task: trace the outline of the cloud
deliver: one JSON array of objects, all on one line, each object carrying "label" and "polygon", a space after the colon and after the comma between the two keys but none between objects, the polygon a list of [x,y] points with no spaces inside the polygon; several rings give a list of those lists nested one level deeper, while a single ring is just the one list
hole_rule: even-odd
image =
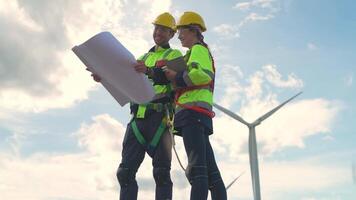
[{"label": "cloud", "polygon": [[[120,157],[125,130],[125,126],[107,114],[101,114],[93,117],[91,122],[82,123],[79,129],[72,134],[78,141],[78,146],[82,148],[81,152],[48,154],[43,152],[38,152],[27,157],[9,152],[0,152],[0,192],[2,195],[2,199],[10,199],[14,200],[27,199],[31,200],[66,199],[84,200],[97,199],[101,200],[117,198],[119,193],[119,185],[116,179],[116,170],[120,162]],[[138,171],[137,178],[140,188],[139,199],[149,198],[154,198],[154,182],[152,174],[152,169],[151,158],[146,158]],[[174,191],[176,199],[187,199],[189,195],[189,184],[185,177],[184,173],[178,166],[174,157],[172,165],[172,176],[175,186]],[[184,148],[181,139],[177,138],[178,150],[186,164]]]},{"label": "cloud", "polygon": [[89,124],[82,124],[78,132],[74,134],[78,137],[79,145],[87,150],[94,155],[99,154],[97,155],[105,154],[109,151],[115,152],[121,149],[117,149],[121,144],[119,140],[123,139],[123,137],[117,138],[117,134],[121,136],[125,133],[125,127],[120,123],[106,114],[93,117],[93,123]]},{"label": "cloud", "polygon": [[252,7],[267,8],[273,8],[273,6],[272,4],[276,1],[274,0],[252,0],[254,1],[242,2],[236,3],[233,8],[236,9],[238,9],[244,11],[251,9]]},{"label": "cloud", "polygon": [[316,50],[319,48],[313,43],[308,43],[307,46],[308,50]]},{"label": "cloud", "polygon": [[230,24],[224,23],[217,26],[212,29],[219,35],[224,39],[230,39],[239,38],[241,29],[246,25],[253,22],[260,21],[266,21],[274,18],[276,13],[280,11],[280,5],[275,5],[276,0],[254,0],[249,2],[241,2],[234,5],[233,9],[245,10],[250,12],[237,24]]},{"label": "cloud", "polygon": [[243,76],[243,72],[242,72],[240,67],[239,66],[229,65],[224,65],[217,71],[215,87],[217,91],[217,92],[222,91],[224,91],[224,95],[227,97],[219,101],[222,105],[227,106],[229,106],[234,102],[240,99],[240,96],[243,89],[240,84],[238,80],[239,80],[244,77]]},{"label": "cloud", "polygon": [[[313,135],[330,132],[332,127],[332,123],[336,116],[338,107],[331,102],[321,99],[311,99],[288,104],[256,128],[257,136],[257,142],[262,155],[271,155],[288,147],[301,148],[305,147],[304,139]],[[216,140],[217,152],[222,155],[229,155],[229,158],[236,160],[243,160],[247,158],[247,149],[248,129],[244,126],[236,121],[223,116],[218,116],[214,121],[215,133],[220,136]],[[280,103],[276,99],[272,98],[270,100],[266,99],[251,101],[240,110],[241,116],[245,119],[251,122]],[[306,115],[310,109],[314,110],[312,114]]]},{"label": "cloud", "polygon": [[325,136],[322,138],[322,139],[326,141],[334,141],[335,139],[335,138],[329,135]]},{"label": "cloud", "polygon": [[239,37],[239,33],[237,32],[237,28],[232,25],[226,24],[222,24],[220,25],[219,25],[213,28],[213,31],[222,36],[226,38],[237,38]]},{"label": "cloud", "polygon": [[233,8],[241,10],[248,10],[250,8],[252,3],[250,2],[242,2],[235,4],[235,6]]},{"label": "cloud", "polygon": [[270,14],[263,16],[256,13],[252,13],[248,15],[245,19],[247,21],[261,21],[268,20],[274,17],[274,16]]},{"label": "cloud", "polygon": [[[93,117],[91,122],[82,123],[79,129],[73,134],[78,140],[78,144],[83,150],[75,153],[51,154],[38,152],[27,157],[10,153],[0,153],[0,191],[4,199],[25,199],[33,200],[62,199],[73,199],[80,200],[117,198],[119,190],[115,174],[120,159],[121,145],[124,136],[125,126],[107,114],[101,114]],[[295,120],[297,114],[290,115],[303,107],[307,110],[311,109],[303,106],[307,102],[299,102],[290,105],[277,113],[280,113],[260,126],[263,131],[257,129],[257,138],[261,149],[260,160],[260,165],[262,185],[262,193],[266,199],[282,199],[281,197],[275,198],[275,194],[295,192],[296,188],[300,191],[316,190],[331,187],[345,183],[345,169],[326,161],[331,156],[290,161],[267,161],[265,157],[276,151],[282,151],[284,147],[296,144],[287,139],[294,135],[297,139],[302,136],[295,133],[301,130],[278,133],[278,129],[271,126],[278,121],[281,130],[288,126],[289,130],[293,130],[297,124],[289,123]],[[223,116],[216,118],[214,122],[216,133],[210,137],[220,169],[226,184],[243,171],[247,171],[228,192],[230,199],[250,198],[252,193],[248,165],[248,159],[246,150],[247,128]],[[137,175],[140,188],[139,199],[154,197],[154,181],[152,177],[152,167],[150,159],[145,159],[140,168]],[[174,182],[174,198],[179,199],[188,199],[190,188],[183,171],[179,168],[176,158],[173,156],[172,167],[172,178]],[[176,137],[176,147],[184,165],[187,163],[182,137]],[[305,125],[299,129],[306,129],[310,132],[328,129],[321,126],[326,123],[321,123],[319,128],[314,125]],[[317,113],[318,107],[323,102],[317,101],[313,104],[308,103]],[[286,113],[291,119],[280,120]],[[310,121],[307,117],[303,117],[306,122]],[[276,134],[269,132],[277,130]],[[302,109],[299,113],[306,113]],[[314,116],[316,120],[320,116]]]},{"label": "cloud", "polygon": [[[334,121],[338,113],[343,108],[340,103],[320,98],[318,99],[306,99],[300,100],[296,99],[288,104],[257,127],[257,140],[259,144],[259,148],[263,154],[269,155],[288,147],[305,148],[304,140],[313,135],[330,132]],[[303,87],[303,81],[293,74],[286,76],[288,77],[285,81],[275,65],[264,65],[262,69],[245,78],[239,67],[225,67],[221,69],[223,80],[217,80],[217,86],[216,90],[221,93],[222,98],[215,101],[237,113],[247,121],[252,122],[262,115],[281,103],[277,98],[277,94],[270,91],[276,91],[272,88],[288,88],[293,90]],[[222,155],[228,155],[228,152],[236,152],[229,156],[237,160],[247,158],[247,143],[248,129],[242,124],[227,117],[216,110],[217,116],[214,121],[215,132],[220,136],[215,141],[218,152]],[[313,109],[312,113],[308,112]]]},{"label": "cloud", "polygon": [[247,16],[238,24],[237,29],[239,30],[248,23],[250,22],[259,21],[264,21],[274,18],[274,15],[272,14],[263,15],[256,13],[252,12],[254,13],[251,13]]},{"label": "cloud", "polygon": [[131,2],[110,0],[106,1],[93,0],[83,1],[72,1],[66,0],[60,4],[50,1],[14,1],[2,5],[0,9],[0,24],[4,31],[0,32],[0,90],[0,108],[24,112],[42,112],[54,108],[67,108],[87,98],[88,92],[96,88],[96,84],[85,70],[83,65],[70,50],[73,46],[83,42],[98,32],[106,30],[110,31],[137,56],[147,51],[152,40],[152,26],[151,22],[158,13],[169,10],[170,1],[155,0],[154,2],[142,1]]},{"label": "cloud", "polygon": [[[252,100],[262,95],[264,90],[269,90],[269,88],[288,88],[293,90],[302,88],[304,84],[302,80],[292,73],[287,75],[287,78],[283,78],[283,77],[278,71],[278,66],[271,64],[267,65],[263,65],[261,70],[258,70],[248,77],[246,78],[243,73],[239,66],[224,65],[217,73],[221,73],[217,75],[216,85],[216,89],[218,93],[222,93],[222,98],[216,99],[224,106],[230,107],[234,102],[241,101],[243,102]],[[244,99],[242,97],[243,95]]]},{"label": "cloud", "polygon": [[[260,159],[259,165],[260,171],[261,195],[265,199],[284,199],[288,195],[293,195],[294,199],[299,199],[297,195],[305,194],[309,192],[327,190],[342,185],[348,184],[349,180],[347,167],[328,162],[328,158],[330,161],[330,155],[328,155],[324,158],[318,157],[318,156],[307,158],[290,161],[267,161]],[[245,172],[238,180],[228,191],[228,195],[229,199],[249,199],[253,198],[252,185],[248,161],[231,162],[226,160],[218,163],[220,169],[226,184],[242,172]],[[328,164],[324,164],[325,161]]]},{"label": "cloud", "polygon": [[344,82],[347,87],[351,87],[353,84],[353,74],[349,74],[344,80]]},{"label": "cloud", "polygon": [[298,89],[303,87],[303,81],[300,79],[295,76],[297,75],[292,74],[288,75],[288,79],[284,81],[282,78],[281,74],[277,71],[277,69],[276,65],[266,65],[262,67],[266,75],[266,79],[273,85],[280,88],[296,88]]},{"label": "cloud", "polygon": [[0,154],[0,178],[0,190],[3,199],[35,199],[39,200],[50,199],[102,199],[115,198],[118,187],[115,174],[119,159],[121,143],[124,133],[124,126],[108,115],[104,114],[93,117],[93,121],[89,124],[83,123],[78,131],[72,135],[78,137],[78,144],[83,148],[82,152],[69,154],[51,154],[39,152],[28,157],[6,153]]},{"label": "cloud", "polygon": [[273,14],[269,14],[263,15],[253,12],[252,12],[244,18],[237,24],[235,25],[229,24],[223,23],[225,24],[221,24],[215,27],[213,27],[213,31],[225,39],[229,39],[238,38],[240,37],[240,31],[242,28],[243,27],[249,23],[259,21],[266,21],[271,19],[275,17],[274,16]]}]

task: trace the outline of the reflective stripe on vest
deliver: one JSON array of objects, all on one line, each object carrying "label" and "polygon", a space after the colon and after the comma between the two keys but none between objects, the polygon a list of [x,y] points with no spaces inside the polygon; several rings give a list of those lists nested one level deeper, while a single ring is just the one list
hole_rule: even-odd
[{"label": "reflective stripe on vest", "polygon": [[[212,106],[208,103],[203,101],[193,102],[180,103],[178,102],[179,98],[182,94],[187,92],[189,91],[196,90],[209,89],[212,94],[214,90],[215,69],[215,65],[212,59],[211,60],[212,62],[212,67],[213,73],[209,70],[203,69],[204,72],[209,75],[209,76],[212,80],[210,83],[201,85],[194,85],[192,81],[188,75],[187,77],[188,72],[184,72],[186,76],[183,75],[184,80],[187,84],[189,86],[181,89],[178,89],[175,96],[175,102],[178,107],[176,107],[176,113],[184,109],[188,109],[196,111],[207,115],[211,118],[215,116],[215,114],[212,110]],[[186,54],[185,58],[186,62],[188,62],[191,55],[191,51],[189,51],[187,56]],[[212,58],[212,56],[208,48],[208,52],[211,59]]]},{"label": "reflective stripe on vest", "polygon": [[[144,104],[143,105],[139,105],[136,116],[138,118],[144,118],[146,110],[146,108]],[[159,93],[154,95],[153,100],[155,100],[161,98],[165,96],[167,96],[167,94],[171,92],[170,88],[169,86],[166,93]],[[160,59],[165,59],[173,50],[174,49],[168,48],[163,54],[162,58]],[[143,56],[142,61],[144,61],[145,62],[151,53],[150,51]],[[166,85],[165,87],[167,87]]]}]

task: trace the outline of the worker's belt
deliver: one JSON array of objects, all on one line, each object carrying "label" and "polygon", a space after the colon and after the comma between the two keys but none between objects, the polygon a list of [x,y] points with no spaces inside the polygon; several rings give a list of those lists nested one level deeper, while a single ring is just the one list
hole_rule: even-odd
[{"label": "worker's belt", "polygon": [[133,114],[134,118],[144,118],[151,114],[153,112],[165,112],[166,107],[167,108],[171,110],[173,106],[172,105],[171,103],[149,103],[145,104],[134,104],[130,106],[131,112]]}]

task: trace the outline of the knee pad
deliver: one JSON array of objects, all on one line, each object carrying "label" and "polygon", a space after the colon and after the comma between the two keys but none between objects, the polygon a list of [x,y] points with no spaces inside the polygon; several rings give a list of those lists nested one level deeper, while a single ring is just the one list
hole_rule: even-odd
[{"label": "knee pad", "polygon": [[117,173],[116,175],[119,183],[121,187],[125,187],[128,186],[131,181],[135,180],[135,173],[131,173],[133,172],[128,168],[126,168],[120,165],[120,166],[117,171]]},{"label": "knee pad", "polygon": [[209,172],[208,174],[208,178],[209,188],[213,188],[218,182],[222,181],[222,178],[219,171],[215,171],[213,172]]},{"label": "knee pad", "polygon": [[167,185],[172,184],[171,178],[170,175],[170,169],[168,168],[154,168],[153,171],[153,175],[157,186],[163,186]]},{"label": "knee pad", "polygon": [[186,176],[189,182],[191,183],[196,179],[206,179],[208,178],[207,167],[205,166],[190,166],[188,165],[185,171]]}]

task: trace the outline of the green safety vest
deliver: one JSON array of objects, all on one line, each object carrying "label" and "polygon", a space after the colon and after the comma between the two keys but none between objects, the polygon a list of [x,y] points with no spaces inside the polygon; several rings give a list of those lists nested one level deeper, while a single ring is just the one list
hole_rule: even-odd
[{"label": "green safety vest", "polygon": [[186,91],[179,96],[177,100],[177,104],[181,104],[182,106],[177,105],[175,111],[177,113],[182,110],[186,107],[199,107],[204,108],[209,111],[212,111],[213,99],[213,89],[210,84],[214,81],[215,73],[213,67],[213,63],[212,58],[208,49],[200,44],[195,44],[192,48],[188,50],[185,56],[185,59],[187,63],[188,69],[183,73],[183,77],[184,81],[188,88],[190,87],[203,86],[196,89]]},{"label": "green safety vest", "polygon": [[[145,65],[150,68],[155,67],[156,62],[160,60],[172,60],[183,55],[177,50],[169,48],[165,49],[161,47],[157,47],[154,52],[149,52],[140,57],[138,60],[144,61]],[[150,143],[147,142],[140,131],[137,125],[135,120],[132,120],[130,124],[134,134],[139,143],[147,147],[147,150],[151,149],[156,147],[162,135],[167,127],[167,119],[163,119],[154,136]],[[139,105],[135,118],[144,118],[146,109],[153,109],[159,111],[163,111],[167,109],[172,110],[172,106],[164,105],[160,103],[149,103],[145,104],[139,104]],[[155,96],[154,99],[158,99],[163,97],[169,95],[172,90],[171,83],[166,85],[154,85]],[[149,79],[152,81],[153,85],[153,80]]]},{"label": "green safety vest", "polygon": [[[156,67],[155,66],[156,62],[160,60],[171,60],[176,58],[182,56],[181,52],[178,50],[169,48],[167,49],[161,48],[163,47],[159,47],[153,52],[149,52],[140,57],[138,60],[144,61],[145,65],[150,68]],[[170,84],[166,84],[168,85],[154,85],[155,96],[154,99],[158,99],[163,97],[169,95],[172,90],[172,85]],[[137,118],[144,118],[145,110],[147,109],[147,105],[145,104],[140,104],[136,115]],[[150,79],[152,83],[153,84],[153,80]]]}]

